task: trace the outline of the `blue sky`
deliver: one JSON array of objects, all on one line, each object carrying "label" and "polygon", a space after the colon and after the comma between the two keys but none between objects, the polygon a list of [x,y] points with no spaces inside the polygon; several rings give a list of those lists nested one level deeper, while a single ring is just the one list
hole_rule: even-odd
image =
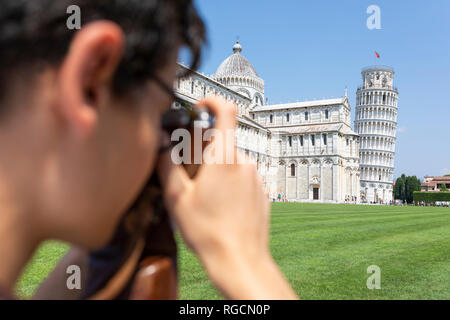
[{"label": "blue sky", "polygon": [[[212,75],[221,62],[232,53],[231,49],[238,35],[243,48],[243,54],[251,61],[259,75],[265,80],[265,93],[271,103],[276,103],[318,98],[343,96],[347,85],[353,112],[355,107],[355,90],[361,83],[361,68],[376,63],[391,66],[396,70],[395,85],[399,90],[398,132],[395,177],[403,173],[416,176],[450,174],[450,0],[413,1],[401,0],[322,0],[310,1],[288,0],[271,1],[267,0],[196,0],[197,5],[207,24],[209,43],[200,71]],[[381,10],[381,30],[369,30],[365,23],[369,16],[366,12],[369,5],[378,5]],[[375,49],[382,57],[377,62],[374,54]]]}]

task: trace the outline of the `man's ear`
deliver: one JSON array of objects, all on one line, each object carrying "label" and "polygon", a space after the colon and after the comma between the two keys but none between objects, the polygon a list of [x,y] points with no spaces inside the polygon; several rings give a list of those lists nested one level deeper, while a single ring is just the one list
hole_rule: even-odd
[{"label": "man's ear", "polygon": [[108,96],[115,72],[122,57],[124,44],[124,34],[117,24],[106,21],[99,21],[88,24],[78,31],[71,44],[70,49],[61,66],[59,77],[59,99],[57,107],[67,123],[81,135],[87,135],[96,127],[98,119],[98,109],[102,104],[102,100]]}]

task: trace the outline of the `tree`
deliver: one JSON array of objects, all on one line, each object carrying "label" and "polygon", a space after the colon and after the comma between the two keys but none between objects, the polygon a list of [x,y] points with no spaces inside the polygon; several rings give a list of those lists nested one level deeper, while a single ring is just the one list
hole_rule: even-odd
[{"label": "tree", "polygon": [[413,203],[413,191],[420,191],[421,187],[421,181],[415,176],[407,176],[403,173],[402,176],[397,179],[394,189],[394,195],[395,199],[399,199],[404,201],[408,203]]},{"label": "tree", "polygon": [[442,183],[440,189],[441,192],[447,192],[448,190],[448,188],[447,188],[445,183]]},{"label": "tree", "polygon": [[400,199],[399,190],[400,178],[397,178],[394,185],[393,189],[394,195],[394,199]]},{"label": "tree", "polygon": [[407,176],[405,182],[405,198],[408,204],[413,202],[413,192],[416,191],[420,191],[421,187],[421,183],[419,179],[415,176]]},{"label": "tree", "polygon": [[405,200],[405,180],[406,178],[404,174],[401,177],[397,178],[394,189],[394,195],[395,199],[401,200]]}]

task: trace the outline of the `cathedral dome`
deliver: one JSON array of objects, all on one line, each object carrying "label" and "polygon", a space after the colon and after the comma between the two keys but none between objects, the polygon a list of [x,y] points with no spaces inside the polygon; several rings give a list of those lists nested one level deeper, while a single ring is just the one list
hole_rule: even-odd
[{"label": "cathedral dome", "polygon": [[255,70],[251,63],[241,54],[242,50],[242,46],[240,44],[238,40],[233,47],[234,54],[230,56],[225,60],[224,60],[215,73],[214,77],[219,78],[234,76],[243,77],[247,77],[258,78],[258,75]]}]

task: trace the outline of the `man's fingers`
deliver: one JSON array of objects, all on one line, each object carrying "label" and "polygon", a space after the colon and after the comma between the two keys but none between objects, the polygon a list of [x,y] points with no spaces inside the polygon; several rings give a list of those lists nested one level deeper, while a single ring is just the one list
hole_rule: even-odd
[{"label": "man's fingers", "polygon": [[215,121],[215,128],[224,132],[227,130],[234,130],[236,126],[236,119],[237,109],[236,105],[229,103],[222,99],[215,97],[211,97],[203,100],[199,102],[198,106],[206,107],[213,113],[216,118]]},{"label": "man's fingers", "polygon": [[157,169],[159,178],[161,182],[164,192],[165,196],[169,201],[169,202],[173,201],[180,196],[191,182],[190,178],[185,170],[182,166],[174,164],[171,158],[171,151],[168,151],[161,155],[159,160]]},{"label": "man's fingers", "polygon": [[226,164],[236,163],[235,140],[235,134],[237,109],[236,105],[229,103],[222,99],[215,97],[211,97],[200,101],[199,106],[203,106],[209,109],[215,116],[215,123],[214,128],[221,137],[221,138],[213,136],[211,147],[218,151],[217,155],[219,158],[215,159],[220,163],[228,163]]}]

